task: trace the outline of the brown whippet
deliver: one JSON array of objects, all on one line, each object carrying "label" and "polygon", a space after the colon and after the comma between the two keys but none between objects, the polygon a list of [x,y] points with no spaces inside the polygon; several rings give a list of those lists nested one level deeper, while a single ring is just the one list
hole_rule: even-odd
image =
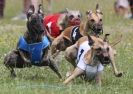
[{"label": "brown whippet", "polygon": [[[73,45],[72,46],[72,47],[77,49],[78,50],[77,57],[77,62],[75,62],[75,59],[70,58],[68,59],[67,57],[67,59],[74,67],[75,68],[71,75],[63,82],[65,85],[69,83],[71,81],[78,76],[82,75],[80,74],[86,74],[84,75],[88,78],[87,79],[91,80],[95,79],[97,84],[101,86],[101,84],[102,72],[104,68],[103,66],[104,64],[108,64],[111,63],[112,65],[113,70],[116,77],[121,77],[122,75],[122,73],[117,70],[114,59],[114,51],[110,45],[109,45],[107,41],[107,36],[109,35],[106,35],[104,39],[99,38],[95,36],[85,36],[81,38]],[[70,57],[73,55],[68,56]],[[66,52],[67,53],[68,49]],[[73,51],[75,50],[70,50]]]}]

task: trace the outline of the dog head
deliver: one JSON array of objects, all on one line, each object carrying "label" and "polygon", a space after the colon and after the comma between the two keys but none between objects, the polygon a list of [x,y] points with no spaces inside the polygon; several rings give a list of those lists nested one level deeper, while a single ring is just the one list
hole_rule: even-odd
[{"label": "dog head", "polygon": [[37,13],[35,13],[35,9],[33,5],[31,5],[27,13],[27,24],[28,32],[35,35],[42,34],[43,34],[44,30],[43,21],[43,14],[41,10],[41,5],[39,5],[39,8]]},{"label": "dog head", "polygon": [[90,28],[93,34],[98,35],[99,35],[103,33],[103,23],[102,19],[103,13],[100,11],[98,3],[96,7],[96,12],[88,11],[86,12],[87,18],[88,27]]},{"label": "dog head", "polygon": [[80,11],[78,10],[79,11],[73,10],[69,10],[67,7],[66,10],[66,16],[68,20],[68,25],[70,26],[79,25],[81,22],[81,16],[82,18]]},{"label": "dog head", "polygon": [[[110,47],[107,41],[107,40],[104,40],[100,38],[97,38],[93,36],[87,38],[90,39],[88,41],[92,44],[88,44],[91,45],[91,50],[86,53],[88,54],[85,55],[87,62],[93,63],[91,64],[98,63],[96,62],[95,61],[100,61],[101,63],[101,64],[105,65],[110,63],[111,62],[109,53],[110,49]],[[108,35],[105,35],[106,38],[104,39],[108,39],[107,38]],[[89,60],[93,60],[95,62],[93,62]]]}]

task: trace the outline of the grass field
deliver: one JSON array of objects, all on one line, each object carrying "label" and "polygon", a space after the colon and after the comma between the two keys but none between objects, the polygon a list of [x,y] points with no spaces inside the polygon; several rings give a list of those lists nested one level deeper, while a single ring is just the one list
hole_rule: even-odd
[{"label": "grass field", "polygon": [[[118,70],[122,71],[124,73],[122,77],[121,78],[117,78],[113,75],[112,70],[110,67],[106,67],[105,70],[103,77],[102,87],[101,88],[97,88],[93,82],[90,83],[81,81],[81,79],[77,78],[73,83],[67,86],[63,86],[56,75],[47,67],[42,67],[40,68],[36,67],[20,69],[15,69],[17,76],[15,79],[10,77],[10,74],[3,64],[3,59],[6,53],[7,53],[16,47],[16,43],[17,43],[19,37],[24,33],[26,29],[26,25],[24,21],[11,21],[11,18],[21,12],[22,6],[22,1],[20,0],[6,0],[5,17],[4,19],[0,20],[0,94],[82,94],[133,94],[133,64],[132,66],[133,60],[133,52],[132,54],[133,48],[133,20],[125,19],[122,18],[115,15],[113,9],[113,4],[114,0],[53,0],[53,12],[57,12],[62,10],[66,8],[66,7],[72,9],[79,9],[83,14],[83,20],[85,20],[85,11],[90,10],[94,10],[95,8],[96,3],[99,3],[104,15],[103,19],[104,23],[104,33],[109,33],[111,34],[110,39],[111,43],[119,38],[121,34],[123,35],[122,40],[115,48],[117,50],[116,63]],[[59,68],[62,74],[63,78],[65,78],[65,75],[67,71],[71,65],[67,63],[64,59],[65,58],[61,58]]]}]

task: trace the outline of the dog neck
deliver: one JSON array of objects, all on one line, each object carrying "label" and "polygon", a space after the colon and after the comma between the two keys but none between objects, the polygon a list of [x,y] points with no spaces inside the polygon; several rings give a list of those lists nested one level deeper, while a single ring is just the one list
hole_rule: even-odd
[{"label": "dog neck", "polygon": [[43,35],[41,34],[37,34],[31,33],[28,31],[26,31],[24,35],[24,37],[27,43],[30,44],[35,43],[43,41],[42,40]]},{"label": "dog neck", "polygon": [[92,50],[94,49],[90,49],[85,55],[85,60],[86,64],[90,65],[91,66],[95,66],[99,64],[100,62],[95,54],[96,53]]}]

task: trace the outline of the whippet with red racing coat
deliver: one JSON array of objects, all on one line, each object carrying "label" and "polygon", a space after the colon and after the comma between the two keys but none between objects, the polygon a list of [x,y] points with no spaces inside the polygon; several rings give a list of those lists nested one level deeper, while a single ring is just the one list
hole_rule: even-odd
[{"label": "whippet with red racing coat", "polygon": [[50,38],[52,40],[61,34],[62,31],[66,28],[70,26],[76,26],[74,25],[78,26],[79,26],[79,25],[81,21],[81,15],[80,11],[66,9],[66,11],[62,13],[58,13],[50,14],[45,16],[43,22],[44,20],[44,26],[45,26],[47,30],[47,34]]}]

